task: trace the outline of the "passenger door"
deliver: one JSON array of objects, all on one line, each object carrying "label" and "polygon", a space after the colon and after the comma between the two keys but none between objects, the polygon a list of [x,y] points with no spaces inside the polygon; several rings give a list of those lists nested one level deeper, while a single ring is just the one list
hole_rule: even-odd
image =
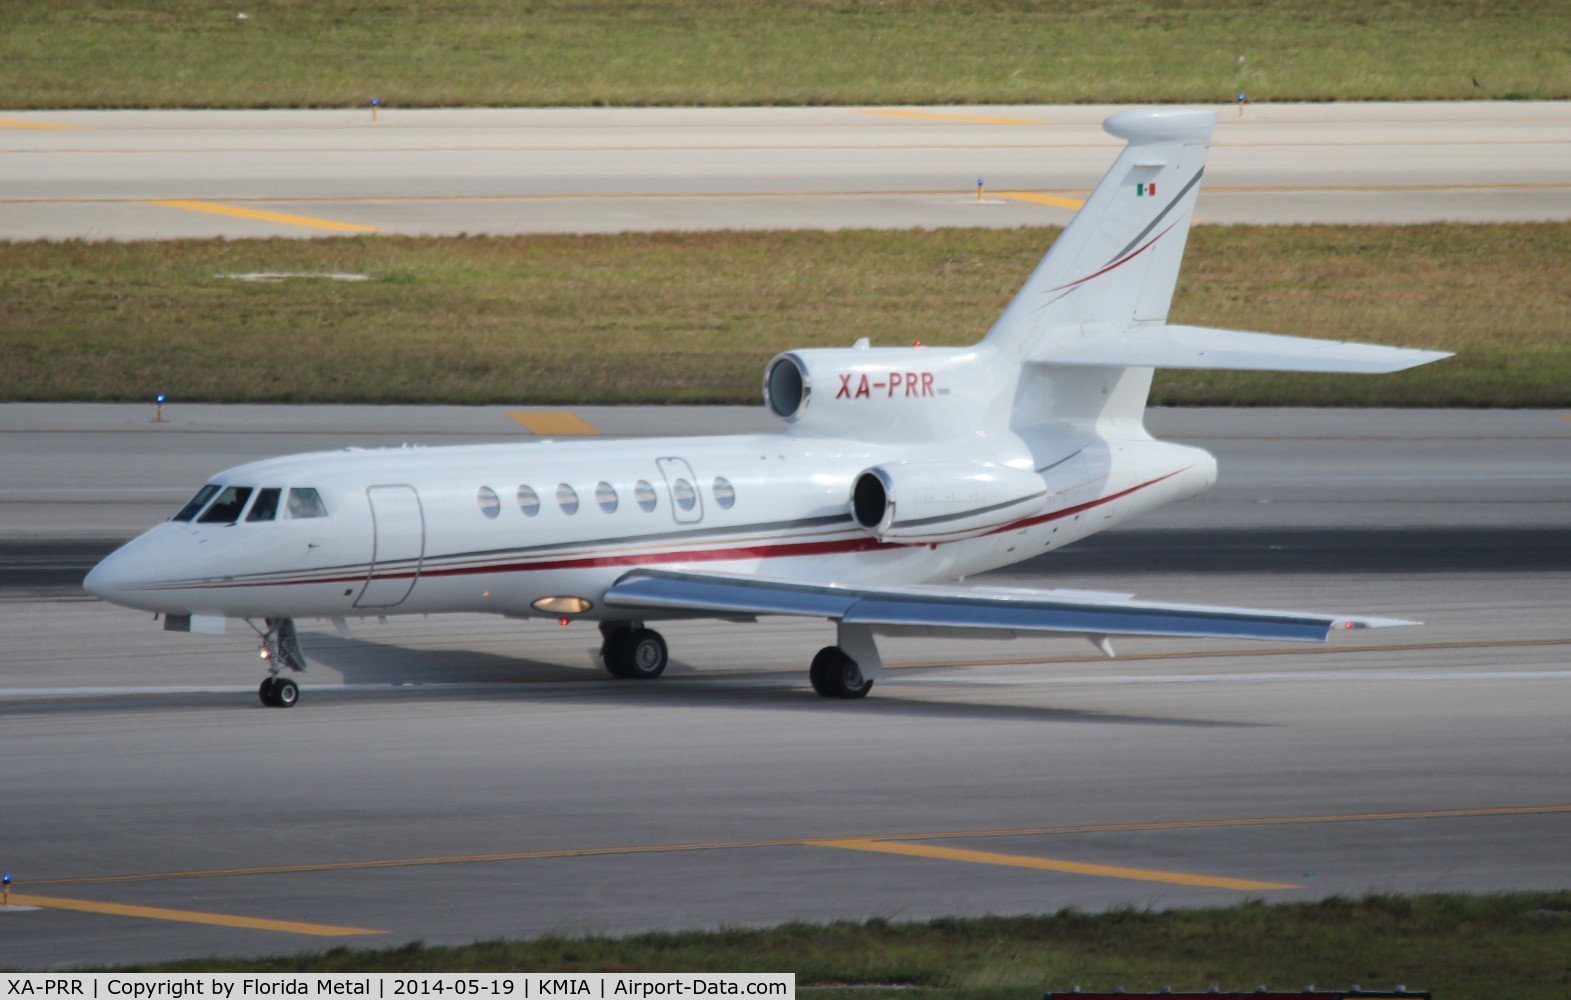
[{"label": "passenger door", "polygon": [[374,537],[372,561],[366,584],[354,606],[362,608],[390,608],[405,602],[418,578],[423,560],[424,540],[423,512],[416,489],[406,485],[369,487],[367,491],[372,516]]}]

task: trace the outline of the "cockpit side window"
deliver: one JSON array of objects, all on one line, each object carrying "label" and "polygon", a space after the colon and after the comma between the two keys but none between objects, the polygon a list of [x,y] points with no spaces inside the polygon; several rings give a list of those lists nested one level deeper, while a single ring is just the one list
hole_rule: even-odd
[{"label": "cockpit side window", "polygon": [[175,521],[190,522],[196,515],[221,488],[219,484],[208,484],[203,486],[193,498],[171,519]]},{"label": "cockpit side window", "polygon": [[328,512],[316,489],[312,488],[290,488],[285,515],[291,519],[323,518],[328,516]]},{"label": "cockpit side window", "polygon": [[217,499],[199,518],[199,523],[233,523],[237,521],[253,491],[251,487],[230,486],[224,489]]},{"label": "cockpit side window", "polygon": [[246,516],[246,522],[261,522],[275,520],[281,494],[281,488],[263,488],[258,491],[257,498]]}]

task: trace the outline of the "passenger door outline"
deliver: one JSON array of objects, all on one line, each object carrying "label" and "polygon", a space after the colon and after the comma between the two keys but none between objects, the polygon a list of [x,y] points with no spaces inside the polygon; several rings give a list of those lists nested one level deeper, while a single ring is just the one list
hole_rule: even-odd
[{"label": "passenger door outline", "polygon": [[355,602],[356,608],[389,608],[398,606],[407,599],[418,579],[423,565],[425,530],[423,507],[416,490],[410,485],[369,486],[366,491],[372,520],[373,534],[372,558],[365,585]]}]

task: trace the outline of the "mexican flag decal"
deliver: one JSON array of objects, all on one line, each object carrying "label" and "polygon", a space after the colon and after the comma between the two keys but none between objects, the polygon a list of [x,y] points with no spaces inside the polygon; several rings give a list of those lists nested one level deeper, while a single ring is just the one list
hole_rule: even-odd
[{"label": "mexican flag decal", "polygon": [[1156,187],[1155,183],[1142,183],[1136,185],[1137,196],[1155,196],[1156,192]]}]

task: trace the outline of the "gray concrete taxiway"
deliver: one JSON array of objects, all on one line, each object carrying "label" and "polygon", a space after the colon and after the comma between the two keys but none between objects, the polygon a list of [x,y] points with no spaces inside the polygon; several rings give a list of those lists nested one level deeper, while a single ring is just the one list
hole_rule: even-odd
[{"label": "gray concrete taxiway", "polygon": [[[145,615],[91,601],[69,584],[92,555],[170,511],[214,470],[263,454],[341,446],[518,439],[528,425],[505,409],[170,408],[162,425],[144,407],[0,406],[0,859],[29,909],[0,914],[0,967],[24,968],[514,936],[866,918],[1314,899],[1337,893],[1564,888],[1569,881],[1571,725],[1571,422],[1552,412],[1154,410],[1154,430],[1216,451],[1223,475],[1213,493],[997,575],[999,582],[1133,591],[1155,599],[1364,612],[1424,620],[1422,627],[1340,635],[1322,647],[1156,640],[1121,642],[1113,662],[1079,640],[889,642],[896,675],[859,703],[827,703],[809,691],[804,664],[832,632],[816,622],[667,625],[674,664],[657,683],[613,682],[593,663],[594,629],[463,617],[365,622],[348,641],[315,622],[303,630],[311,665],[298,708],[262,709],[253,641],[236,628],[222,638],[165,633]],[[582,409],[575,415],[608,434],[768,428],[761,410]]]},{"label": "gray concrete taxiway", "polygon": [[[859,108],[382,110],[374,123],[368,110],[13,112],[0,119],[0,239],[316,236],[375,232],[429,235],[689,229],[1063,225],[1110,163],[1119,145],[1099,124],[1119,107],[1015,107]],[[1571,219],[1571,102],[1454,102],[1430,104],[1302,104],[1222,107],[1197,218],[1212,223],[1370,223],[1526,221]]]}]

